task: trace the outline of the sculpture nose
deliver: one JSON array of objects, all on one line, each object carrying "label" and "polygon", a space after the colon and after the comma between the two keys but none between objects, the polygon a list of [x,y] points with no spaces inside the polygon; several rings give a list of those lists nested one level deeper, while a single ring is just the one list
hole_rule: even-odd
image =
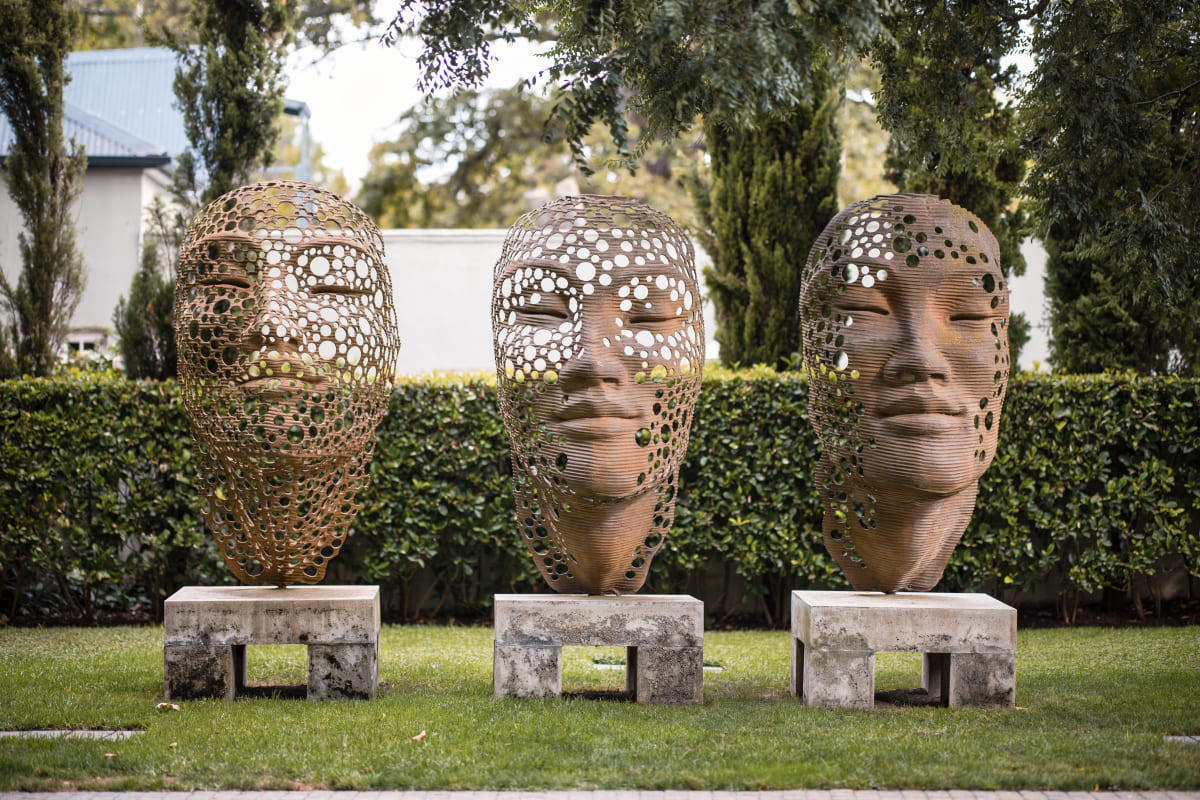
[{"label": "sculpture nose", "polygon": [[620,345],[612,338],[606,337],[593,326],[585,323],[581,335],[581,345],[566,362],[559,376],[564,391],[568,392],[591,386],[601,385],[618,388],[624,384],[625,371],[616,349]]},{"label": "sculpture nose", "polygon": [[247,340],[254,349],[265,347],[272,350],[275,345],[287,344],[298,349],[304,344],[304,336],[297,304],[278,291],[264,290],[257,313],[251,321]]},{"label": "sculpture nose", "polygon": [[917,318],[909,321],[883,367],[883,376],[886,381],[897,385],[924,381],[947,381],[951,375],[952,365],[943,353],[936,323],[926,318]]}]

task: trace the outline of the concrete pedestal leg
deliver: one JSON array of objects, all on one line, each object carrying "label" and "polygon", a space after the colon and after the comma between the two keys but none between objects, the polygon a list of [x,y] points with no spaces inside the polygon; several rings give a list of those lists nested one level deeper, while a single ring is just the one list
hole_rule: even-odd
[{"label": "concrete pedestal leg", "polygon": [[[168,700],[186,700],[206,698],[233,700],[236,695],[239,677],[243,686],[245,681],[245,648],[228,645],[176,645],[164,647],[165,673],[165,695]],[[240,649],[240,661],[234,654]]]},{"label": "concrete pedestal leg", "polygon": [[823,706],[870,708],[874,707],[874,680],[875,656],[873,651],[832,650],[819,650],[804,646],[802,657],[802,674],[797,677],[800,700],[807,706]]},{"label": "concrete pedestal leg", "polygon": [[1015,703],[1015,652],[1002,653],[959,653],[949,654],[948,705],[952,707],[970,706],[975,707],[1012,707]]},{"label": "concrete pedestal leg", "polygon": [[635,699],[637,695],[638,657],[638,646],[626,646],[626,693]]},{"label": "concrete pedestal leg", "polygon": [[798,696],[801,690],[802,680],[804,650],[805,646],[801,640],[793,635],[791,639],[792,645],[792,649],[789,672],[789,693],[793,696]]},{"label": "concrete pedestal leg", "polygon": [[703,648],[695,646],[671,647],[641,645],[630,649],[636,652],[631,663],[627,657],[627,664],[632,663],[636,665],[630,672],[633,678],[634,696],[638,703],[688,704],[699,704],[703,702]]},{"label": "concrete pedestal leg", "polygon": [[352,699],[374,699],[377,693],[378,679],[378,644],[310,644],[307,649],[308,658],[307,697],[311,700]]},{"label": "concrete pedestal leg", "polygon": [[561,694],[561,646],[549,646],[505,645],[495,644],[494,649],[494,698],[510,697],[533,698],[554,697]]}]

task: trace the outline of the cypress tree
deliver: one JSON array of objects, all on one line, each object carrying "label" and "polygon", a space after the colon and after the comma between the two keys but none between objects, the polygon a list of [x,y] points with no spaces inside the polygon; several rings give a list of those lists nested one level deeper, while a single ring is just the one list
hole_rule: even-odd
[{"label": "cypress tree", "polygon": [[79,14],[62,0],[0,0],[0,107],[13,129],[14,139],[2,170],[9,194],[23,217],[26,229],[18,236],[22,267],[15,286],[0,271],[0,299],[9,319],[0,338],[0,369],[21,374],[48,375],[53,370],[87,277],[77,248],[71,210],[79,194],[86,161],[81,148],[66,146],[63,134],[63,87],[68,79],[63,64],[79,26]]},{"label": "cypress tree", "polygon": [[164,42],[179,55],[181,66],[176,71],[174,90],[201,178],[205,183],[201,205],[249,181],[253,172],[271,165],[278,132],[275,122],[283,110],[284,70],[288,46],[292,39],[292,6],[283,0],[194,0],[190,20],[198,41],[193,45],[163,31]]},{"label": "cypress tree", "polygon": [[843,95],[830,69],[823,64],[814,71],[814,104],[797,107],[783,119],[763,119],[752,129],[708,122],[706,134],[711,161],[711,185],[694,187],[698,215],[703,227],[701,238],[714,263],[705,273],[708,292],[714,303],[721,360],[724,365],[761,363],[787,369],[801,348],[797,315],[801,272],[813,241],[836,212],[841,143],[837,115]]},{"label": "cypress tree", "polygon": [[1086,3],[1053,3],[1038,20],[1030,46],[1039,66],[1026,89],[1022,111],[1033,166],[1027,189],[1034,202],[1032,211],[1047,247],[1046,286],[1051,332],[1051,359],[1056,369],[1074,372],[1132,369],[1140,373],[1200,375],[1200,271],[1196,267],[1195,244],[1200,235],[1200,65],[1196,45],[1200,32],[1200,5],[1169,0],[1096,0]]},{"label": "cypress tree", "polygon": [[171,191],[175,214],[159,206],[149,212],[157,234],[147,245],[129,290],[128,301],[123,295],[113,317],[127,376],[135,378],[175,376],[177,370],[173,324],[174,256],[188,220],[207,202],[250,181],[254,173],[270,165],[279,132],[275,122],[283,109],[283,69],[293,29],[293,6],[281,0],[194,0],[188,20],[197,40],[194,44],[164,29],[160,39],[179,55],[180,65],[175,74],[174,91],[192,150],[177,156]]}]

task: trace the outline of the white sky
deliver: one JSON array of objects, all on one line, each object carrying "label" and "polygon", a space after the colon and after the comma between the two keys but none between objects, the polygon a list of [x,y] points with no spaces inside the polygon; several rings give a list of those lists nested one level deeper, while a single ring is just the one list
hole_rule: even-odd
[{"label": "white sky", "polygon": [[[325,166],[342,170],[354,193],[368,170],[368,154],[372,144],[389,139],[389,130],[401,114],[423,98],[415,87],[419,73],[416,61],[421,46],[416,40],[403,40],[392,48],[381,44],[376,35],[369,43],[345,46],[314,63],[317,52],[311,48],[298,51],[290,60],[288,67],[289,83],[285,93],[288,98],[307,103],[311,112],[310,129],[313,140],[325,150]],[[492,48],[496,59],[488,87],[508,87],[534,74],[546,64],[528,44],[506,45],[498,43]],[[377,5],[377,16],[387,22],[395,16],[396,0],[381,0]]]}]

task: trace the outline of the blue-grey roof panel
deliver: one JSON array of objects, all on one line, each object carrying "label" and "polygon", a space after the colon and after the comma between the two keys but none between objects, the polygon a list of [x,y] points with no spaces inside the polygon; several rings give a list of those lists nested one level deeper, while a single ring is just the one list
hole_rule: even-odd
[{"label": "blue-grey roof panel", "polygon": [[189,148],[181,114],[174,106],[175,98],[172,86],[176,64],[176,54],[165,48],[138,48],[130,49],[71,52],[66,61],[66,68],[72,79],[65,87],[64,100],[73,104],[144,140],[153,143],[173,157]]},{"label": "blue-grey roof panel", "polygon": [[102,157],[165,157],[168,161],[171,154],[155,143],[148,141],[112,124],[98,116],[77,107],[72,103],[64,102],[64,133],[67,139],[73,138],[79,144],[83,145],[89,158]]},{"label": "blue-grey roof panel", "polygon": [[[172,159],[189,148],[181,114],[175,106],[173,85],[177,56],[167,48],[134,48],[75,52],[68,55],[65,66],[71,78],[64,90],[64,131],[68,138],[73,136],[85,145],[87,157],[95,165],[110,163],[126,164],[130,159],[146,158],[148,166],[161,164],[163,154]],[[6,118],[0,113],[0,160],[8,153],[12,142],[13,132]],[[308,116],[307,104],[285,99],[286,113]]]}]

